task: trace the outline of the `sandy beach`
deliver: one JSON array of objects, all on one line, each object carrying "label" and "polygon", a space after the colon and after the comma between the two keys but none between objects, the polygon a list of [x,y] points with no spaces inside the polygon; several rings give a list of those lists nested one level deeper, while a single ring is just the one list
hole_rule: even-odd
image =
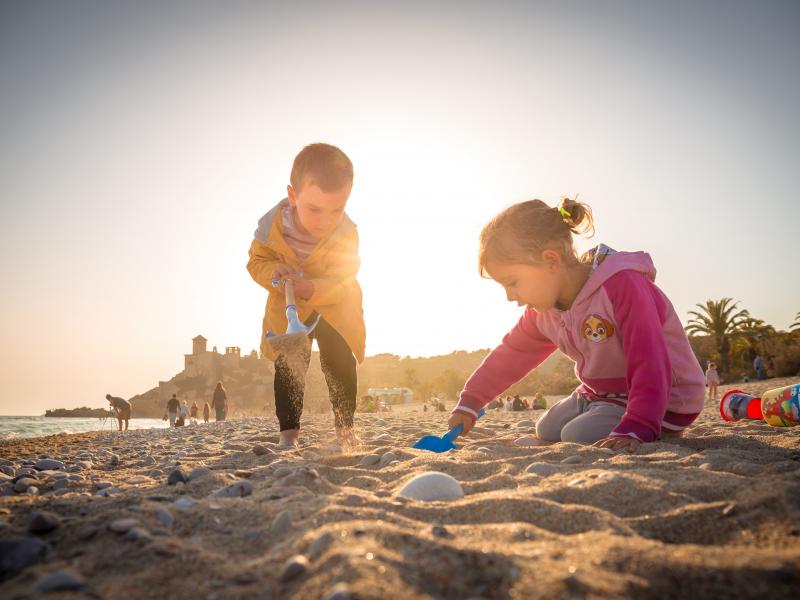
[{"label": "sandy beach", "polygon": [[[355,417],[363,446],[347,452],[335,445],[331,416],[304,416],[301,448],[279,451],[275,419],[252,419],[169,430],[88,433],[1,442],[0,548],[2,597],[13,598],[47,593],[49,597],[156,598],[299,598],[338,600],[346,598],[795,598],[800,580],[800,429],[778,429],[756,422],[723,423],[715,403],[708,403],[702,415],[682,438],[645,445],[635,455],[616,454],[577,444],[532,445],[533,425],[540,412],[489,412],[456,451],[439,455],[409,448],[422,434],[445,432],[447,413],[421,413],[421,408]],[[429,471],[450,474],[462,487],[464,497],[430,502],[400,497],[397,492],[414,476]],[[754,392],[788,383],[787,379],[736,386]]]}]

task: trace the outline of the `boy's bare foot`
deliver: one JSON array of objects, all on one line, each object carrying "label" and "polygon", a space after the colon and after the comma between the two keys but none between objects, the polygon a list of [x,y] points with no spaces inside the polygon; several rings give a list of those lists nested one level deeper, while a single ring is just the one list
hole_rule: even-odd
[{"label": "boy's bare foot", "polygon": [[337,440],[343,451],[349,451],[361,446],[362,442],[358,436],[354,432],[352,428],[340,427],[342,428],[336,428],[336,434]]},{"label": "boy's bare foot", "polygon": [[299,447],[299,429],[290,429],[288,430],[284,430],[280,432],[280,438],[278,446],[281,449],[291,449]]}]

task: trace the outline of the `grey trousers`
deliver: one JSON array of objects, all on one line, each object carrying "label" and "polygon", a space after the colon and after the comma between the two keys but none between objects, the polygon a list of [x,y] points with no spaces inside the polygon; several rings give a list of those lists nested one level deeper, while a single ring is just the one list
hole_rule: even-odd
[{"label": "grey trousers", "polygon": [[563,399],[548,409],[539,419],[536,424],[537,437],[543,440],[555,442],[562,441],[584,443],[593,443],[608,436],[619,423],[625,412],[625,408],[609,402],[597,401],[590,402],[575,390],[572,395]]}]

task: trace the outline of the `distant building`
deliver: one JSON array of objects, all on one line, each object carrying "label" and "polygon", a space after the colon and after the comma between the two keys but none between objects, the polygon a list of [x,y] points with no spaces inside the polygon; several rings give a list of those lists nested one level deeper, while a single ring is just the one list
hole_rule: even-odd
[{"label": "distant building", "polygon": [[213,384],[222,379],[222,372],[234,372],[248,364],[257,364],[259,360],[258,354],[256,350],[251,351],[248,356],[242,358],[240,346],[230,346],[225,348],[225,354],[219,354],[215,345],[210,353],[207,349],[207,339],[200,334],[192,339],[192,354],[184,354],[184,374],[189,377],[204,375],[209,382]]},{"label": "distant building", "polygon": [[367,394],[379,400],[392,404],[405,404],[412,403],[414,396],[412,388],[402,387],[373,387],[367,389]]}]

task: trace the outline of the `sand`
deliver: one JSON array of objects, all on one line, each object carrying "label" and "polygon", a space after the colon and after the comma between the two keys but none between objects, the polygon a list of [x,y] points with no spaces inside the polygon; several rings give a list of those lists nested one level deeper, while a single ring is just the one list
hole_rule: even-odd
[{"label": "sand", "polygon": [[[414,410],[355,416],[362,445],[347,453],[335,446],[332,416],[304,416],[300,449],[279,452],[276,420],[252,419],[169,430],[99,432],[0,443],[0,463],[17,470],[42,456],[63,461],[73,479],[63,490],[52,491],[52,484],[64,476],[57,471],[39,473],[39,495],[7,491],[0,498],[0,540],[39,539],[47,545],[44,557],[17,573],[6,573],[1,596],[10,598],[59,587],[81,588],[59,597],[148,598],[715,598],[796,597],[800,579],[800,429],[778,429],[756,422],[723,423],[713,402],[684,437],[642,446],[637,454],[615,454],[570,442],[538,447],[517,445],[516,440],[534,435],[530,425],[542,411],[515,413],[490,410],[456,452],[438,455],[409,448],[423,434],[445,432],[447,414]],[[463,486],[463,499],[427,502],[398,498],[395,492],[425,470],[449,474]],[[53,513],[55,528],[46,533],[30,533],[35,510]],[[201,466],[191,481],[171,486],[166,482],[177,461],[185,474]],[[212,493],[239,480],[237,497],[211,498]],[[784,383],[773,380],[743,387],[754,392]],[[98,480],[107,486],[108,497],[98,496]],[[39,516],[35,526],[49,528],[53,523]]]}]

